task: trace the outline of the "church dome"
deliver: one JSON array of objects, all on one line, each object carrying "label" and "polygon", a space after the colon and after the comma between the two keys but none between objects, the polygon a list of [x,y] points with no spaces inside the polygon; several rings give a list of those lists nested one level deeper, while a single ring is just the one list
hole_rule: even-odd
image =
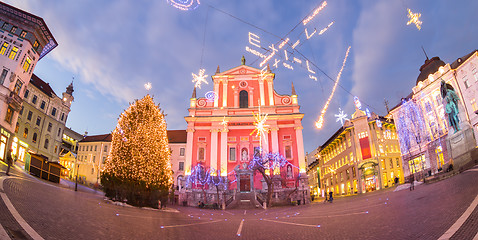
[{"label": "church dome", "polygon": [[418,85],[418,83],[426,79],[427,79],[430,74],[434,74],[437,70],[438,72],[439,67],[447,65],[438,57],[433,57],[433,58],[425,60],[425,62],[420,68],[420,73],[415,84]]}]

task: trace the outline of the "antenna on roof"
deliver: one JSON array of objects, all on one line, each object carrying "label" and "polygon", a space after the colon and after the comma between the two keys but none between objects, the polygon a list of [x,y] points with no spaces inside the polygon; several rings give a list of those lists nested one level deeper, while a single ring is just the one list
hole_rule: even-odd
[{"label": "antenna on roof", "polygon": [[429,60],[428,56],[423,46],[421,46],[422,49],[426,57],[426,60]]}]

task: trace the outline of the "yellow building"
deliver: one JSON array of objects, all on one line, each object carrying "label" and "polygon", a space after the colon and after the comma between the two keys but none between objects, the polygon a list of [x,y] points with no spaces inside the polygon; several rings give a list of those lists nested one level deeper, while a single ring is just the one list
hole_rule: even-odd
[{"label": "yellow building", "polygon": [[334,191],[334,195],[347,195],[359,193],[363,193],[393,186],[396,178],[403,184],[403,177],[402,162],[400,156],[399,144],[394,124],[386,119],[368,111],[363,111],[357,108],[355,112],[350,120],[346,120],[341,128],[319,148],[318,158],[319,173],[321,185],[321,194]]},{"label": "yellow building", "polygon": [[65,178],[74,179],[76,175],[77,168],[75,167],[77,163],[76,154],[71,152],[67,152],[67,153],[59,157],[59,161],[61,165],[65,167],[65,168],[61,170],[61,177]]}]

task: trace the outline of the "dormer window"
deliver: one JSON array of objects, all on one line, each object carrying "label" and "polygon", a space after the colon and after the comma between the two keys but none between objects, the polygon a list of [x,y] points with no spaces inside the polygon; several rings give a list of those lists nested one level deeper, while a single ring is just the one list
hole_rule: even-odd
[{"label": "dormer window", "polygon": [[239,95],[240,108],[248,108],[248,92],[246,90],[242,90]]}]

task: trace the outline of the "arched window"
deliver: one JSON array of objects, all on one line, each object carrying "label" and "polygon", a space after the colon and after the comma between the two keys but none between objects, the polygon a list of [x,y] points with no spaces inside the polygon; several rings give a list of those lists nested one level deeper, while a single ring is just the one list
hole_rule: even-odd
[{"label": "arched window", "polygon": [[44,146],[45,149],[48,149],[49,141],[48,139],[45,139]]},{"label": "arched window", "polygon": [[28,128],[26,128],[24,129],[23,138],[25,138],[25,140],[28,136]]},{"label": "arched window", "polygon": [[32,142],[35,143],[36,143],[37,139],[37,133],[34,133],[33,135]]},{"label": "arched window", "polygon": [[246,90],[242,90],[239,95],[240,104],[240,108],[248,108],[248,92]]}]

